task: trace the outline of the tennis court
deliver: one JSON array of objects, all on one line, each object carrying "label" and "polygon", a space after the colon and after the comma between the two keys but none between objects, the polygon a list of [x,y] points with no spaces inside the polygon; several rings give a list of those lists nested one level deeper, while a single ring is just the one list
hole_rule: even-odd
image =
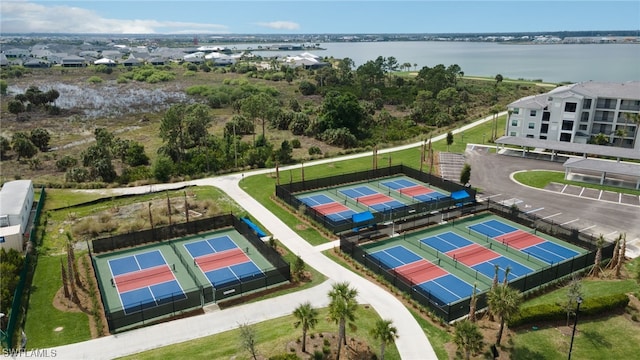
[{"label": "tennis court", "polygon": [[492,219],[478,223],[468,226],[469,229],[503,243],[504,245],[512,247],[537,258],[549,264],[555,264],[572,258],[580,254],[579,252],[552,241],[550,241],[531,233],[517,228],[497,219]]},{"label": "tennis court", "polygon": [[244,253],[249,251],[248,246],[244,251],[228,236],[224,235],[203,240],[198,240],[182,244],[193,259],[194,263],[202,272],[214,288],[233,285],[245,280],[265,277],[261,269]]},{"label": "tennis court", "polygon": [[420,202],[430,202],[437,201],[448,198],[448,196],[444,194],[411,180],[401,178],[399,179],[379,182],[380,184],[414,200]]},{"label": "tennis court", "polygon": [[406,206],[406,204],[395,199],[387,195],[381,193],[367,186],[356,186],[358,187],[344,188],[339,189],[338,192],[349,198],[354,199],[356,203],[360,203],[378,212],[391,211],[398,208],[402,208]]},{"label": "tennis court", "polygon": [[324,194],[317,194],[299,198],[304,204],[314,209],[328,218],[333,221],[350,220],[356,212],[348,207],[338,202]]},{"label": "tennis court", "polygon": [[454,302],[469,296],[473,288],[469,283],[450,273],[438,265],[439,261],[437,263],[431,262],[419,255],[401,245],[396,245],[370,253],[370,256],[377,260],[387,268],[394,271],[415,284],[414,290],[419,291],[434,299],[435,303],[446,304]]},{"label": "tennis court", "polygon": [[529,273],[533,272],[533,269],[483,246],[475,243],[475,242],[451,231],[446,231],[420,240],[421,243],[427,245],[461,263],[473,269],[490,278],[495,277],[495,269],[498,265],[498,273],[499,281],[503,281],[506,273],[506,269],[509,268],[508,281],[524,276]]},{"label": "tennis court", "polygon": [[172,270],[175,269],[175,265],[169,266],[159,249],[146,252],[118,257],[108,260],[109,268],[112,276],[111,283],[117,290],[124,313],[129,314],[147,308],[154,307],[168,302],[186,298],[184,291],[175,277]]}]

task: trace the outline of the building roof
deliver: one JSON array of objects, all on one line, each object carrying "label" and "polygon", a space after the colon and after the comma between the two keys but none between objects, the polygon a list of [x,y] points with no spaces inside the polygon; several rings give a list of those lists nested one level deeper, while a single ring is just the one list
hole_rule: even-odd
[{"label": "building roof", "polygon": [[570,158],[562,165],[566,168],[573,168],[593,171],[610,173],[622,175],[628,175],[638,177],[640,177],[640,164],[593,159],[575,158]]},{"label": "building roof", "polygon": [[497,139],[495,143],[499,144],[525,147],[546,149],[569,153],[575,153],[597,155],[623,159],[627,159],[640,160],[640,151],[633,149],[609,146],[575,143],[527,138],[511,136],[504,136]]},{"label": "building roof", "polygon": [[543,109],[547,107],[548,101],[548,95],[544,94],[540,95],[533,95],[524,97],[509,104],[508,105],[509,108],[516,108],[539,109]]},{"label": "building roof", "polygon": [[619,83],[609,82],[594,82],[590,81],[566,85],[557,87],[545,94],[528,96],[515,101],[508,105],[509,108],[521,107],[531,109],[544,109],[548,104],[551,98],[556,97],[560,98],[571,97],[605,98],[636,99],[640,99],[640,81],[631,81]]},{"label": "building roof", "polygon": [[32,180],[16,180],[14,181],[10,181],[5,183],[0,191],[0,215],[14,215],[21,214],[23,205],[29,191],[32,185]]}]

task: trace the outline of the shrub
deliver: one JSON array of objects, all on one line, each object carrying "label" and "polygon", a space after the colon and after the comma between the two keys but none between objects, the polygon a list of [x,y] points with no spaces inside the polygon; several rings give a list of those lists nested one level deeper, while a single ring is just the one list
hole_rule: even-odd
[{"label": "shrub", "polygon": [[87,81],[90,83],[95,84],[100,83],[104,80],[98,76],[91,76]]},{"label": "shrub", "polygon": [[290,144],[291,144],[292,147],[297,149],[301,147],[301,144],[299,139],[293,139]]},{"label": "shrub", "polygon": [[56,168],[60,171],[65,171],[70,168],[78,164],[78,160],[72,156],[66,155],[65,156],[57,161],[56,162]]},{"label": "shrub", "polygon": [[322,150],[319,147],[315,146],[311,146],[308,150],[308,154],[311,155],[318,155],[322,154]]}]

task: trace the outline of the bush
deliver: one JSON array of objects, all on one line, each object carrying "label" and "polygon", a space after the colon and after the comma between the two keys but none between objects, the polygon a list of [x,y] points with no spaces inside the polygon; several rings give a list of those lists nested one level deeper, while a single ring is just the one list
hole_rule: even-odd
[{"label": "bush", "polygon": [[91,76],[87,81],[90,83],[95,84],[103,82],[102,78],[101,78],[98,76]]},{"label": "bush", "polygon": [[78,161],[77,159],[71,156],[67,155],[64,156],[64,157],[56,161],[56,168],[60,171],[65,171],[72,167],[77,165]]},{"label": "bush", "polygon": [[301,146],[300,140],[298,139],[293,139],[290,144],[291,144],[291,146],[295,149],[300,148]]},{"label": "bush", "polygon": [[[525,324],[546,321],[556,321],[566,319],[567,313],[563,306],[559,304],[539,304],[539,305],[528,307],[521,307],[519,314],[510,319],[509,326],[517,326]],[[586,315],[595,315],[626,307],[629,300],[627,295],[621,293],[592,298],[585,299],[580,308],[580,313]]]},{"label": "bush", "polygon": [[318,155],[322,154],[322,150],[319,147],[315,146],[311,146],[308,150],[308,154],[311,155]]},{"label": "bush", "polygon": [[300,359],[297,355],[288,353],[286,354],[281,354],[272,356],[267,359],[271,360],[298,360]]}]

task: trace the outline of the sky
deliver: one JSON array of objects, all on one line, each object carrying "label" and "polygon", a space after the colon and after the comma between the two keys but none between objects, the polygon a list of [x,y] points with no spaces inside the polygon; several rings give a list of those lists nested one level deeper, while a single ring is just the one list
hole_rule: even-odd
[{"label": "sky", "polygon": [[369,1],[361,0],[321,1],[299,0],[279,1],[257,0],[251,1],[181,0],[101,0],[67,1],[0,0],[0,34],[13,33],[34,33],[157,34],[370,34],[393,33],[490,33],[605,30],[640,30],[640,0],[627,1],[589,0],[532,1],[518,0],[487,1],[483,0],[415,1]]}]

